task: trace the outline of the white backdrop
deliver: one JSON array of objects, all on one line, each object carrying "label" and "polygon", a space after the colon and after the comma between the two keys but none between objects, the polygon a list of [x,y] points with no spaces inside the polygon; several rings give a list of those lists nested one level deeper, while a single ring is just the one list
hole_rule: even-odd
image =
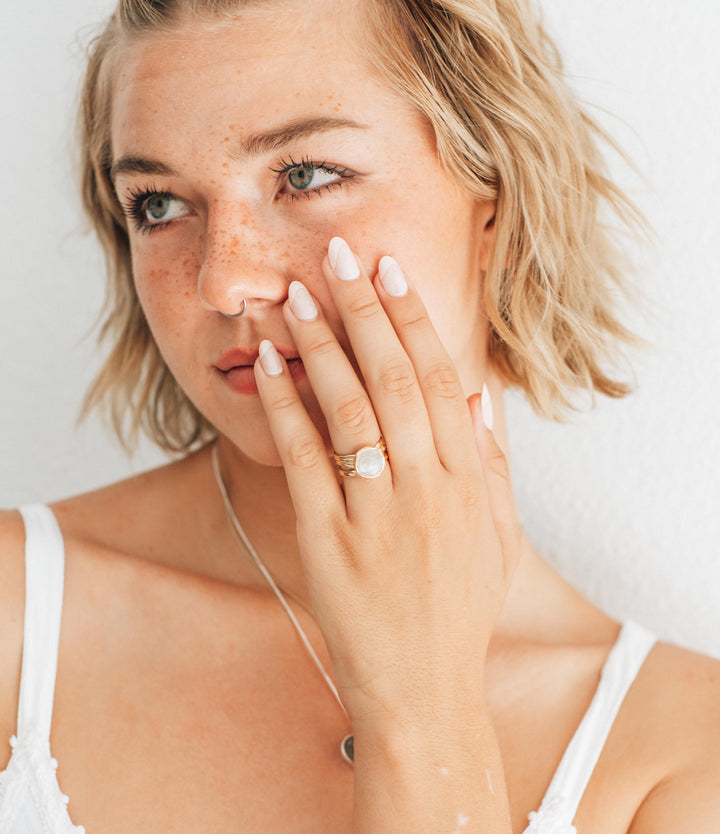
[{"label": "white backdrop", "polygon": [[[566,56],[573,83],[584,99],[616,115],[593,111],[636,161],[643,176],[635,176],[615,159],[612,166],[658,231],[659,245],[637,254],[643,283],[656,308],[635,322],[655,347],[633,360],[639,391],[622,402],[599,401],[597,409],[567,425],[553,425],[534,417],[519,396],[507,397],[515,482],[526,530],[541,552],[589,597],[618,618],[632,616],[662,636],[720,656],[720,445],[717,432],[720,413],[720,271],[717,258],[720,182],[719,150],[720,6],[710,0],[612,0],[581,4],[574,0],[542,0],[547,22]],[[129,462],[96,420],[75,428],[77,406],[99,360],[89,332],[103,296],[103,266],[97,244],[84,234],[71,161],[72,119],[88,26],[110,11],[112,0],[3,4],[0,10],[0,87],[3,112],[0,151],[2,161],[0,339],[0,507],[55,498],[85,490],[163,461],[160,454],[146,446]]]}]

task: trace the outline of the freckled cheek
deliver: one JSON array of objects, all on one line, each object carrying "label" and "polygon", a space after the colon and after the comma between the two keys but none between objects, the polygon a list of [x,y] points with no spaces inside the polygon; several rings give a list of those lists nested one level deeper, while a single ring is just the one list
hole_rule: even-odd
[{"label": "freckled cheek", "polygon": [[135,286],[141,304],[146,315],[150,321],[165,314],[174,314],[191,303],[197,303],[197,278],[199,271],[199,258],[187,251],[177,258],[155,257],[133,257],[133,271]]},{"label": "freckled cheek", "polygon": [[350,232],[339,224],[328,222],[322,228],[302,229],[300,233],[295,232],[280,240],[268,244],[267,256],[271,265],[273,264],[285,274],[287,283],[294,280],[303,283],[318,302],[326,319],[337,334],[342,333],[342,324],[330,292],[322,267],[330,239],[335,235],[347,236]]}]

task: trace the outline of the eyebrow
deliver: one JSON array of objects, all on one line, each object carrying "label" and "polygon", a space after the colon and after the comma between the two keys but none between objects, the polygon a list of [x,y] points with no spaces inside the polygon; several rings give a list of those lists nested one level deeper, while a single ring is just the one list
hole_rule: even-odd
[{"label": "eyebrow", "polygon": [[[316,117],[296,120],[265,131],[250,134],[241,141],[238,149],[231,152],[230,157],[235,160],[241,160],[280,150],[293,142],[302,140],[314,135],[344,129],[354,129],[367,130],[369,126],[350,119],[331,117]],[[121,174],[139,174],[165,176],[177,176],[176,172],[168,165],[159,161],[130,154],[121,157],[112,163],[109,174],[112,181]]]}]

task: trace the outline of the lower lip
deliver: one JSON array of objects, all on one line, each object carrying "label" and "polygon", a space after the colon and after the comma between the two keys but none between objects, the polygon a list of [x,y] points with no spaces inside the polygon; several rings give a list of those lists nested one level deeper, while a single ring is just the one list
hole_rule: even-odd
[{"label": "lower lip", "polygon": [[[244,394],[258,394],[258,389],[255,379],[254,366],[250,365],[245,365],[232,368],[228,371],[220,371],[220,373],[226,383],[234,392]],[[305,376],[305,370],[301,359],[296,358],[287,360],[288,368],[293,379],[297,381]]]}]

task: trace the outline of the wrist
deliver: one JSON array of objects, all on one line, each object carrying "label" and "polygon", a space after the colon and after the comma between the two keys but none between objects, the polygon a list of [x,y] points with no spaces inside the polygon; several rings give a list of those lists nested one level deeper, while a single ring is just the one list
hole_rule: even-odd
[{"label": "wrist", "polygon": [[467,710],[459,709],[448,718],[403,720],[390,725],[385,721],[369,722],[355,732],[355,806],[353,831],[362,834],[401,830],[422,831],[448,831],[458,829],[460,820],[468,834],[510,834],[509,811],[502,761],[496,736],[487,711],[476,702]]},{"label": "wrist", "polygon": [[407,710],[402,714],[383,712],[353,724],[356,762],[364,757],[380,758],[398,764],[411,761],[433,763],[441,767],[451,758],[477,755],[478,742],[495,738],[494,728],[484,701],[476,697],[471,704],[431,705],[425,710],[412,712]]}]

